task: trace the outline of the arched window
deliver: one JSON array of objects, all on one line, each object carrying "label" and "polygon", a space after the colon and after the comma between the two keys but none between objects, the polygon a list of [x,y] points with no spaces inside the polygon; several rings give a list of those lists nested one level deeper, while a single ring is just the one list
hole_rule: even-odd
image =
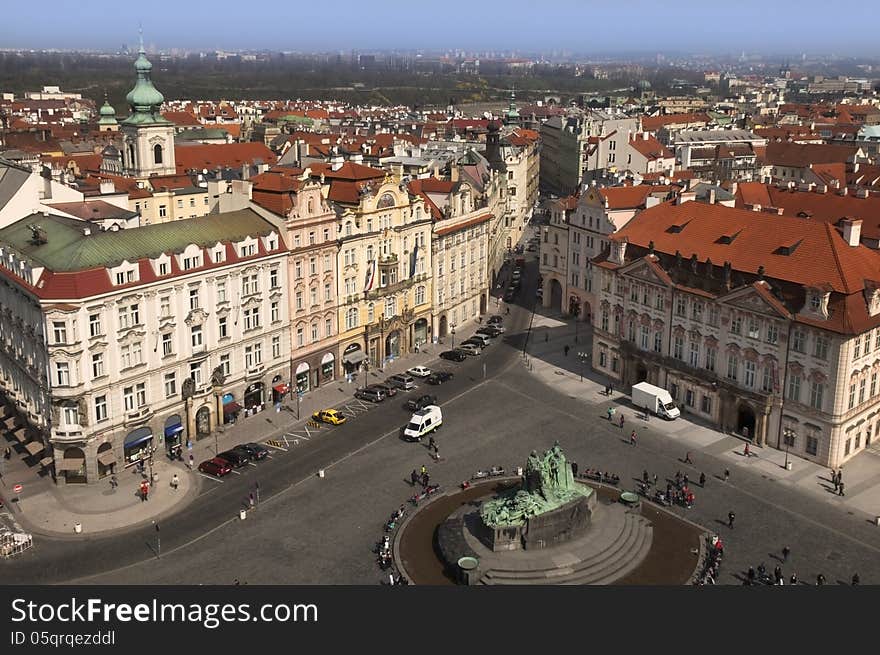
[{"label": "arched window", "polygon": [[163,163],[163,153],[161,144],[156,144],[153,149],[154,159],[154,164],[159,164]]},{"label": "arched window", "polygon": [[307,209],[309,215],[312,215],[314,211],[314,199],[310,197],[308,200]]},{"label": "arched window", "polygon": [[135,152],[133,144],[128,144],[128,163],[129,167],[134,167],[135,163]]}]

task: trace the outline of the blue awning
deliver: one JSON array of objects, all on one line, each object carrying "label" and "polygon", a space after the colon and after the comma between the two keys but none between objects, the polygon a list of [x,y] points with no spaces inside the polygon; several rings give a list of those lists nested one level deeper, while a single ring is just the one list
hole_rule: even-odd
[{"label": "blue awning", "polygon": [[127,435],[124,441],[124,448],[131,448],[144,442],[151,440],[153,437],[151,430],[145,426],[144,428],[140,428],[133,431]]},{"label": "blue awning", "polygon": [[164,436],[169,437],[174,436],[181,433],[184,429],[182,424],[177,424],[170,426],[166,426],[164,430]]}]

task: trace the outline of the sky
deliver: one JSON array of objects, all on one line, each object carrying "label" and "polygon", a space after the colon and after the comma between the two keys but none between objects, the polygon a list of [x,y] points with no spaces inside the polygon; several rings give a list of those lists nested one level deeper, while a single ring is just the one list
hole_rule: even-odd
[{"label": "sky", "polygon": [[[796,4],[767,0],[739,0],[729,3],[713,3],[702,0],[551,0],[468,0],[334,0],[328,3],[311,0],[211,0],[207,2],[79,0],[41,0],[37,2],[10,1],[0,25],[0,48],[45,48],[115,50],[137,44],[138,26],[142,23],[147,49],[216,50],[256,49],[327,52],[378,49],[459,49],[468,50],[569,51],[583,53],[643,52],[758,53],[824,53],[871,56],[880,54],[873,21],[852,16],[822,0],[799,0]],[[865,14],[867,4],[854,5],[855,14]]]}]

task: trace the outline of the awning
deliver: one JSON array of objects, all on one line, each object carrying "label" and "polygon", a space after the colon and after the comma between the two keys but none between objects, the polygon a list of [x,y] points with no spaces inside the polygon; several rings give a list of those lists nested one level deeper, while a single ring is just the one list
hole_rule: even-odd
[{"label": "awning", "polygon": [[289,390],[289,384],[285,383],[283,383],[273,387],[274,390],[280,394],[284,394],[288,392]]},{"label": "awning", "polygon": [[164,436],[169,437],[174,436],[182,432],[184,428],[183,428],[182,424],[178,424],[174,425],[165,427],[164,432]]},{"label": "awning", "polygon": [[33,456],[38,454],[42,452],[45,448],[43,444],[37,441],[31,441],[25,445],[25,448],[28,453]]},{"label": "awning", "polygon": [[147,441],[152,440],[153,436],[149,427],[143,427],[133,431],[127,435],[124,441],[124,448],[129,449]]},{"label": "awning", "polygon": [[358,364],[366,359],[366,354],[362,351],[356,351],[351,353],[350,353],[343,356],[343,362],[349,364]]},{"label": "awning", "polygon": [[41,467],[45,468],[52,464],[53,462],[53,457],[50,456],[42,458],[39,463]]},{"label": "awning", "polygon": [[223,410],[224,414],[233,414],[241,410],[242,410],[242,406],[238,403],[234,401],[231,402],[224,405]]},{"label": "awning", "polygon": [[22,428],[17,431],[18,432],[13,433],[16,439],[17,440],[21,443],[25,443],[26,442],[28,438],[23,428]]},{"label": "awning", "polygon": [[13,416],[9,416],[4,419],[3,422],[7,430],[11,430],[14,428],[15,422],[15,417]]},{"label": "awning", "polygon": [[97,454],[97,461],[104,466],[108,466],[112,465],[116,463],[116,457],[112,449],[108,449]]},{"label": "awning", "polygon": [[85,465],[85,458],[65,458],[60,460],[56,460],[56,471],[78,471]]}]

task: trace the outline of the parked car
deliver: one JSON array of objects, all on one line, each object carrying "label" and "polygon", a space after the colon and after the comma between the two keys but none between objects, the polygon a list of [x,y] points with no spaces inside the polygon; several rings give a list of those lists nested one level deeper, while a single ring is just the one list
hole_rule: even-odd
[{"label": "parked car", "polygon": [[269,449],[259,443],[245,443],[238,447],[248,452],[252,461],[259,461],[265,459],[269,454]]},{"label": "parked car", "polygon": [[500,315],[493,315],[487,320],[487,324],[499,324],[503,323],[503,317]]},{"label": "parked car", "polygon": [[412,376],[422,378],[426,378],[432,374],[432,372],[430,368],[423,366],[416,366],[407,370],[406,373]]},{"label": "parked car", "polygon": [[477,333],[483,333],[488,334],[493,337],[501,334],[507,331],[501,324],[493,324],[478,328]]},{"label": "parked car", "polygon": [[509,288],[505,293],[503,297],[503,300],[508,303],[513,301],[514,300],[516,295],[515,291],[511,288]]},{"label": "parked car", "polygon": [[228,474],[232,471],[232,467],[229,462],[218,457],[215,457],[211,459],[204,461],[199,464],[198,469],[200,472],[218,477],[222,477]]},{"label": "parked car", "polygon": [[386,379],[386,383],[399,389],[408,390],[415,388],[415,382],[411,376],[403,374],[395,374]]},{"label": "parked car", "polygon": [[396,395],[398,391],[396,387],[389,383],[385,382],[381,382],[368,385],[371,388],[375,388],[383,392],[387,398]]},{"label": "parked car", "polygon": [[475,356],[481,353],[482,349],[479,345],[472,343],[463,343],[458,349],[459,351],[471,356]]},{"label": "parked car", "polygon": [[441,384],[453,378],[453,373],[446,371],[438,371],[431,374],[426,380],[427,384],[437,385]]},{"label": "parked car", "polygon": [[476,333],[470,337],[470,338],[463,342],[463,344],[473,344],[478,346],[483,349],[491,343],[491,339],[486,334],[480,333]]},{"label": "parked car", "polygon": [[527,252],[536,252],[537,248],[535,244],[529,244],[529,245],[526,249]]},{"label": "parked car", "polygon": [[407,401],[405,405],[405,408],[411,411],[418,411],[430,405],[433,405],[437,403],[437,397],[428,394],[424,394],[416,398],[412,398]]},{"label": "parked car", "polygon": [[369,387],[366,388],[355,390],[354,397],[376,403],[383,401],[385,397],[384,393],[377,389]]},{"label": "parked car", "polygon": [[444,351],[439,354],[440,358],[446,359],[451,361],[460,362],[467,359],[467,355],[458,349],[455,350]]},{"label": "parked car", "polygon": [[347,421],[347,417],[337,410],[335,409],[323,409],[313,413],[312,418],[313,420],[334,425],[339,425],[343,424]]},{"label": "parked car", "polygon": [[233,449],[234,450],[225,451],[218,454],[217,457],[227,461],[231,465],[237,468],[245,467],[249,461],[249,457],[244,452]]}]

